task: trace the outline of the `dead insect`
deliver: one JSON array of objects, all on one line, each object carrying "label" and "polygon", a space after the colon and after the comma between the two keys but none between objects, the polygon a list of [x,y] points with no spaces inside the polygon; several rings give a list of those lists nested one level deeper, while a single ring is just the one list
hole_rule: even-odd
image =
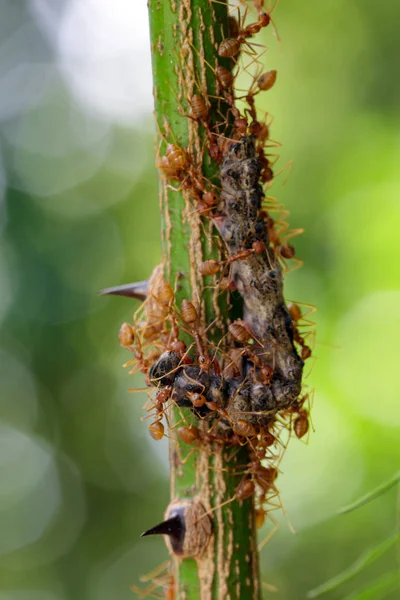
[{"label": "dead insect", "polygon": [[151,385],[158,387],[172,386],[180,364],[180,356],[175,352],[165,351],[151,367],[149,373],[149,380]]}]

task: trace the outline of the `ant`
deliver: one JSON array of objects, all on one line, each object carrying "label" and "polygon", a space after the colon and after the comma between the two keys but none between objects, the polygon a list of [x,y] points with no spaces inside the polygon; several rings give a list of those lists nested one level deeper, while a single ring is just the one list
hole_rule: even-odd
[{"label": "ant", "polygon": [[293,430],[297,438],[300,439],[304,437],[308,433],[310,424],[309,421],[309,410],[304,408],[304,403],[309,401],[309,394],[307,393],[299,400],[294,403],[288,410],[289,414],[294,414],[296,418],[293,423]]},{"label": "ant", "polygon": [[[253,2],[258,13],[258,21],[245,26],[244,25],[248,10],[247,6],[243,18],[242,19],[239,11],[239,21],[236,21],[235,17],[230,17],[229,22],[229,31],[230,37],[222,41],[218,48],[218,53],[221,57],[228,58],[235,58],[241,49],[242,44],[247,44],[252,49],[250,44],[246,40],[261,31],[261,29],[267,27],[272,21],[271,14],[275,8],[277,3],[277,1],[269,13],[263,10],[264,6],[263,0],[256,0]],[[277,35],[275,25],[274,24],[275,31]]]}]

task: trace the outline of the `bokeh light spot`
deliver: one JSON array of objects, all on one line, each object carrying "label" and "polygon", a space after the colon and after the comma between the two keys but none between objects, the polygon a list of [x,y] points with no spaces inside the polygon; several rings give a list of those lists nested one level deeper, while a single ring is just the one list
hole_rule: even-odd
[{"label": "bokeh light spot", "polygon": [[[0,404],[0,420],[16,427],[19,429],[28,431],[34,428],[36,424],[38,416],[38,408],[36,386],[33,376],[29,369],[21,360],[4,349],[0,348],[0,379],[2,383],[1,395],[2,401]],[[22,438],[18,438],[20,443]]]},{"label": "bokeh light spot", "polygon": [[6,425],[0,424],[0,455],[4,457],[0,466],[0,479],[2,483],[0,499],[0,529],[2,533],[0,537],[0,554],[9,553],[34,542],[41,537],[59,508],[61,501],[58,473],[54,461],[51,448],[45,445],[36,439]]},{"label": "bokeh light spot", "polygon": [[397,376],[399,359],[398,348],[400,333],[400,291],[384,291],[371,294],[361,299],[352,309],[347,312],[338,324],[336,342],[340,349],[335,355],[333,366],[333,373],[336,385],[340,391],[341,397],[351,404],[352,409],[371,420],[395,427],[400,424],[400,409]]}]

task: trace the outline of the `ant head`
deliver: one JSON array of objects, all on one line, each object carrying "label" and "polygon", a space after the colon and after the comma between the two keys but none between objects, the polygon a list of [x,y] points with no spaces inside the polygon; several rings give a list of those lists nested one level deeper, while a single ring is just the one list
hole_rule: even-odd
[{"label": "ant head", "polygon": [[206,355],[200,355],[198,359],[198,362],[201,370],[203,371],[207,371],[210,369],[211,365],[211,359]]}]

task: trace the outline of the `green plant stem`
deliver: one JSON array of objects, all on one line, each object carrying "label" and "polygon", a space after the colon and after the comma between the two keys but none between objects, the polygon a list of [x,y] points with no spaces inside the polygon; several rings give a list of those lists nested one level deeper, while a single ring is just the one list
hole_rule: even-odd
[{"label": "green plant stem", "polygon": [[[171,499],[197,497],[210,512],[214,534],[202,559],[174,559],[176,598],[211,600],[226,598],[232,600],[261,598],[253,500],[237,501],[235,491],[249,460],[246,447],[225,448],[220,444],[202,442],[195,447],[186,445],[176,436],[176,429],[170,429]],[[210,98],[210,124],[226,121],[226,109],[217,99],[217,86],[215,71],[216,65],[230,66],[217,55],[218,44],[228,36],[228,13],[226,5],[208,0],[149,0],[155,109],[158,134],[157,151],[159,155],[164,155],[167,142],[185,150],[190,160],[191,168],[197,168],[201,176],[218,187],[218,166],[209,156],[206,149],[206,128],[188,116],[190,111],[190,100],[194,94]],[[211,219],[198,215],[192,193],[177,182],[169,181],[163,175],[160,179],[160,204],[162,223],[164,274],[175,290],[175,301],[178,309],[183,298],[196,304],[201,316],[200,331],[212,324],[206,335],[217,341],[225,334],[229,315],[227,301],[213,290],[211,278],[199,276],[198,265],[207,258],[218,257],[216,246],[210,242],[216,234]],[[210,423],[197,423],[189,411],[185,409],[184,418],[206,431]],[[182,414],[175,408],[172,418],[176,422],[182,421]]]}]

